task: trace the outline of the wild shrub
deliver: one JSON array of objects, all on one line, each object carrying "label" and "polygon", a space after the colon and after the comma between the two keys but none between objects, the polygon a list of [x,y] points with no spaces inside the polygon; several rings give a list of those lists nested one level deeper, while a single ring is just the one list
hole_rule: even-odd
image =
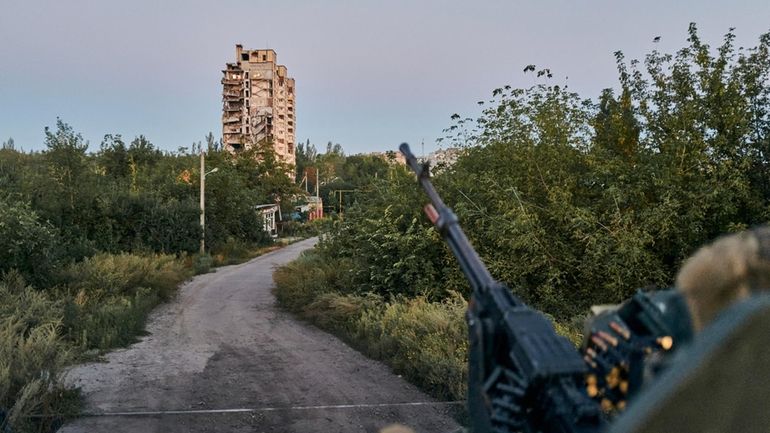
[{"label": "wild shrub", "polygon": [[253,250],[253,246],[252,244],[233,237],[228,237],[225,242],[220,244],[217,248],[214,257],[214,263],[218,265],[226,265],[239,263],[251,257]]},{"label": "wild shrub", "polygon": [[70,341],[82,350],[103,350],[132,343],[143,330],[144,323],[149,312],[159,303],[170,298],[174,294],[178,284],[191,275],[193,271],[180,260],[170,255],[154,255],[140,256],[129,254],[112,254],[102,253],[66,267],[61,276],[64,287],[57,291],[63,300],[63,332]]},{"label": "wild shrub", "polygon": [[368,346],[368,342],[359,340],[367,334],[361,330],[359,321],[362,316],[369,314],[380,315],[384,304],[379,296],[372,294],[368,296],[352,295],[344,295],[337,293],[332,292],[328,293],[318,293],[316,297],[298,311],[300,316],[322,328],[328,330],[357,345],[361,345],[365,350]]},{"label": "wild shrub", "polygon": [[[770,129],[770,33],[760,36],[758,46],[742,50],[736,49],[732,30],[715,50],[703,42],[691,24],[686,46],[672,55],[654,51],[642,61],[627,62],[619,51],[616,55],[619,77],[618,89],[607,89],[594,101],[550,80],[527,89],[506,87],[493,90],[492,100],[480,102],[485,108],[477,119],[453,117],[457,122],[447,130],[449,143],[461,148],[457,162],[436,172],[434,183],[448,205],[455,210],[466,233],[493,274],[527,302],[564,322],[584,313],[592,304],[621,302],[640,288],[669,286],[680,263],[700,245],[720,234],[766,222],[770,216],[766,203],[770,200],[770,165],[765,157]],[[410,173],[395,168],[387,176],[372,183],[372,194],[362,194],[320,246],[320,253],[330,260],[348,260],[354,284],[346,290],[361,294],[369,290],[384,295],[424,296],[437,301],[454,291],[469,293],[453,259],[420,211],[426,200]]]},{"label": "wild shrub", "polygon": [[337,335],[371,357],[381,360],[437,398],[448,399],[460,399],[464,396],[467,356],[467,334],[464,318],[465,302],[459,294],[442,302],[432,303],[423,298],[410,299],[401,297],[387,302],[379,295],[342,294],[332,291],[324,291],[324,286],[316,286],[302,278],[288,278],[299,272],[306,276],[313,273],[313,260],[300,260],[277,270],[275,274],[276,286],[275,293],[281,306],[293,311],[301,318]]},{"label": "wild shrub", "polygon": [[59,263],[61,258],[58,246],[57,231],[49,224],[40,220],[37,213],[26,204],[22,203],[12,202],[0,196],[0,239],[2,243],[0,250],[0,273],[14,269],[21,273],[26,280],[38,285],[49,283],[52,271]]},{"label": "wild shrub", "polygon": [[[345,287],[350,280],[348,271],[349,267],[336,260],[329,260],[321,256],[316,252],[311,250],[302,254],[297,260],[276,270],[273,277],[278,288],[275,293],[279,303],[289,310],[296,312],[313,302],[319,294],[337,291]],[[282,287],[291,289],[281,290]]]},{"label": "wild shrub", "polygon": [[31,415],[62,414],[71,413],[75,408],[72,392],[65,391],[60,381],[61,370],[71,359],[71,353],[61,334],[61,309],[59,303],[51,300],[46,294],[26,285],[18,274],[7,274],[0,283],[0,298],[3,302],[0,306],[0,410],[7,411],[7,420],[0,420],[0,429],[9,428],[14,432],[37,431],[48,428],[57,421],[55,417],[36,418]]},{"label": "wild shrub", "polygon": [[168,299],[173,293],[177,285],[190,275],[190,271],[184,267],[183,263],[171,255],[152,255],[142,256],[124,253],[116,254],[100,253],[68,267],[62,272],[62,282],[76,294],[82,291],[81,296],[94,302],[105,297],[123,297],[132,298],[138,288],[148,288],[156,291],[159,299]]},{"label": "wild shrub", "polygon": [[467,379],[467,353],[468,349],[467,330],[464,318],[466,304],[461,295],[455,295],[441,302],[430,302],[423,298],[397,298],[385,304],[383,309],[372,309],[359,316],[355,324],[354,335],[356,339],[365,343],[366,353],[376,358],[385,360],[397,373],[405,375],[408,380],[421,386],[424,390],[440,399],[459,400],[464,398]]},{"label": "wild shrub", "polygon": [[98,302],[87,300],[77,299],[70,301],[66,307],[63,321],[64,331],[69,341],[82,351],[97,350],[105,350],[130,344],[136,341],[136,337],[142,334],[147,316],[161,301],[157,291],[145,288],[136,288],[131,296],[114,296],[103,298]]},{"label": "wild shrub", "polygon": [[208,273],[214,264],[213,257],[209,254],[199,254],[199,253],[191,256],[190,265],[196,275],[201,274]]},{"label": "wild shrub", "polygon": [[0,432],[7,425],[15,432],[52,430],[62,417],[76,413],[78,400],[75,392],[64,389],[59,380],[60,371],[66,364],[81,358],[88,351],[108,349],[132,343],[143,331],[146,317],[155,306],[172,296],[177,285],[192,273],[183,262],[170,255],[139,256],[127,254],[114,255],[103,253],[70,265],[57,275],[58,286],[40,290],[27,285],[22,274],[14,269],[5,273],[0,283],[0,356],[0,413],[6,413],[5,420],[0,417]]}]

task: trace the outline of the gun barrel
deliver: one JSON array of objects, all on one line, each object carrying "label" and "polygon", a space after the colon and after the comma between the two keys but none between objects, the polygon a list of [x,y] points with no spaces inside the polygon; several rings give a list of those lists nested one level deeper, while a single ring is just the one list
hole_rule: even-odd
[{"label": "gun barrel", "polygon": [[408,164],[417,175],[418,181],[425,191],[436,210],[438,211],[446,206],[441,198],[436,191],[429,179],[430,177],[430,172],[428,164],[420,164],[413,153],[407,143],[402,143],[399,147],[399,149],[405,157]]},{"label": "gun barrel", "polygon": [[398,148],[405,157],[408,164],[417,175],[418,181],[428,196],[435,210],[433,217],[429,216],[449,246],[459,263],[464,273],[468,278],[473,289],[484,293],[495,281],[470,243],[459,224],[457,217],[450,208],[446,206],[430,181],[429,167],[427,163],[420,165],[407,143],[402,143]]}]

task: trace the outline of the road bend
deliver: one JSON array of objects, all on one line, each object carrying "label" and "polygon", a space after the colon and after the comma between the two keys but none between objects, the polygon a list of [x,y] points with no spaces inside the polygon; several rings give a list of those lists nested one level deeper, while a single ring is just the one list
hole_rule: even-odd
[{"label": "road bend", "polygon": [[150,316],[147,327],[148,335],[132,346],[109,353],[105,362],[79,365],[70,371],[66,379],[70,385],[81,387],[85,398],[85,416],[68,422],[60,431],[65,433],[96,432],[114,433],[137,432],[376,432],[393,422],[408,425],[418,432],[448,432],[458,428],[451,415],[457,410],[456,406],[435,401],[392,373],[386,366],[363,356],[335,337],[297,320],[279,309],[272,293],[274,269],[298,257],[302,251],[313,246],[316,240],[309,239],[256,258],[244,264],[219,268],[214,272],[198,276],[182,286],[175,300],[160,307]]}]

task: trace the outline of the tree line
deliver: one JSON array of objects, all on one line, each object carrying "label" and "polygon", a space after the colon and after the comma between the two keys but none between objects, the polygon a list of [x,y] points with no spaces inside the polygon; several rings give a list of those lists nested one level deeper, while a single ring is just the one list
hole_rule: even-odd
[{"label": "tree line", "polygon": [[[99,252],[177,253],[197,251],[201,234],[199,223],[199,157],[196,153],[205,144],[195,143],[191,154],[185,148],[177,152],[163,152],[141,134],[129,142],[117,134],[106,134],[97,151],[90,152],[84,138],[62,119],[57,119],[55,128],[45,128],[45,150],[38,152],[23,152],[16,150],[12,139],[5,142],[0,152],[0,236],[10,248],[0,253],[0,272],[13,268],[20,269],[29,282],[46,284],[50,276],[48,270],[67,261],[76,261]],[[289,197],[298,190],[290,177],[274,175],[291,169],[277,160],[271,148],[265,144],[236,156],[222,149],[210,133],[206,140],[206,167],[219,170],[206,178],[206,243],[214,252],[233,242],[257,244],[268,240],[254,211],[255,205],[280,202],[290,209]]]},{"label": "tree line", "polygon": [[[493,273],[527,301],[564,321],[583,315],[590,305],[624,300],[638,289],[671,285],[676,269],[697,247],[719,235],[767,222],[770,216],[770,34],[763,34],[754,48],[735,48],[733,29],[728,32],[719,46],[711,47],[702,41],[693,23],[686,46],[672,55],[654,51],[640,61],[628,61],[617,51],[618,83],[595,98],[586,98],[555,82],[550,71],[529,65],[524,72],[537,74],[543,82],[525,90],[506,86],[494,90],[491,100],[478,102],[486,108],[478,119],[453,115],[454,123],[446,131],[445,143],[462,148],[462,155],[454,165],[434,170],[437,185]],[[400,170],[374,184],[377,193],[362,196],[320,246],[321,256],[345,270],[332,286],[341,293],[374,293],[384,296],[422,296],[438,302],[459,290],[467,295],[467,285],[446,248],[420,211],[425,200],[410,173]]]},{"label": "tree line", "polygon": [[297,183],[313,196],[318,191],[319,195],[324,201],[324,207],[327,212],[340,213],[353,204],[359,196],[373,192],[370,184],[378,179],[388,177],[394,168],[395,164],[395,152],[391,151],[382,153],[346,155],[342,146],[338,143],[327,142],[325,153],[319,153],[315,145],[308,140],[304,143],[299,143],[296,148],[296,161]]}]

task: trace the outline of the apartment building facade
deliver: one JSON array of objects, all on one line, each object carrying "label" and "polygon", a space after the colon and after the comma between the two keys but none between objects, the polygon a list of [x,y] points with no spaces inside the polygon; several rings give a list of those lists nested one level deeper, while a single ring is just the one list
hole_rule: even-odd
[{"label": "apartment building facade", "polygon": [[223,86],[223,112],[222,119],[223,143],[226,149],[234,153],[246,150],[263,141],[271,142],[277,156],[280,160],[293,166],[295,165],[295,133],[296,127],[295,104],[295,80],[289,76],[286,66],[277,64],[277,55],[273,49],[244,50],[242,45],[236,45],[236,62],[226,64],[221,82]]}]

